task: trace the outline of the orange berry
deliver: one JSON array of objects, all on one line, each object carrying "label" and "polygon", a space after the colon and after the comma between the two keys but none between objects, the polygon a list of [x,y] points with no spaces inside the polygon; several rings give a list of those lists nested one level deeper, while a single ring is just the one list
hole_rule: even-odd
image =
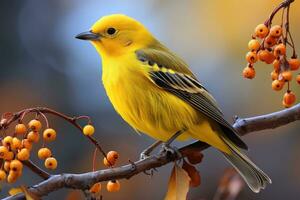
[{"label": "orange berry", "polygon": [[4,181],[5,180],[7,176],[5,171],[4,170],[0,170],[0,181]]},{"label": "orange berry", "polygon": [[260,47],[260,42],[258,40],[254,39],[253,39],[248,42],[248,46],[249,50],[254,51],[258,51]]},{"label": "orange berry", "polygon": [[39,159],[42,159],[43,160],[48,158],[52,156],[52,153],[50,149],[48,148],[41,148],[40,150],[39,148],[38,155]]},{"label": "orange berry", "polygon": [[108,167],[110,167],[114,165],[115,165],[115,161],[112,161],[108,162],[108,161],[105,157],[103,160],[103,164]]},{"label": "orange berry", "polygon": [[288,61],[290,68],[290,70],[298,70],[300,66],[300,60],[295,58],[293,58]]},{"label": "orange berry", "polygon": [[13,137],[11,147],[12,150],[16,150],[21,148],[22,146],[22,144],[21,139],[20,141],[17,137]]},{"label": "orange berry", "polygon": [[17,154],[17,158],[22,161],[28,160],[30,156],[30,153],[28,149],[26,148],[24,148],[20,150]]},{"label": "orange berry", "polygon": [[274,49],[274,53],[275,57],[277,57],[281,55],[285,55],[286,53],[286,49],[285,45],[281,43],[282,44],[277,45]]},{"label": "orange berry", "polygon": [[49,129],[44,130],[43,135],[43,137],[45,141],[50,141],[48,142],[53,141],[56,139],[56,131],[54,129],[50,128],[47,128]]},{"label": "orange berry", "polygon": [[246,55],[246,59],[248,62],[249,63],[254,64],[257,60],[257,54],[254,52],[248,52]]},{"label": "orange berry", "polygon": [[280,91],[283,87],[284,86],[284,82],[283,81],[275,80],[272,82],[272,89],[276,91]]},{"label": "orange berry", "polygon": [[292,79],[292,75],[291,71],[285,71],[281,73],[282,77],[285,81],[291,81]]},{"label": "orange berry", "polygon": [[107,184],[107,191],[112,192],[116,192],[120,190],[120,184],[118,180],[113,180],[115,181],[109,181]]},{"label": "orange berry", "polygon": [[8,152],[5,157],[4,159],[7,161],[12,161],[10,160],[14,159],[14,153],[12,151],[8,151]]},{"label": "orange berry", "polygon": [[31,130],[35,131],[39,131],[42,127],[42,125],[40,121],[36,119],[31,120],[28,124],[28,126]]},{"label": "orange berry", "polygon": [[12,136],[6,136],[2,141],[3,146],[5,146],[9,148],[11,146],[13,138]]},{"label": "orange berry", "polygon": [[30,142],[34,142],[37,143],[38,142],[40,137],[39,133],[35,131],[32,131],[28,133],[27,138]]},{"label": "orange berry", "polygon": [[99,193],[101,190],[101,183],[99,182],[97,183],[96,183],[91,187],[89,191],[92,193]]},{"label": "orange berry", "polygon": [[245,78],[252,79],[254,78],[256,73],[255,74],[255,69],[252,67],[246,67],[245,69],[244,67],[243,74],[243,75]]},{"label": "orange berry", "polygon": [[277,39],[271,36],[267,36],[264,42],[264,43],[266,46],[267,47],[274,47],[272,46],[276,45],[277,41]]},{"label": "orange berry", "polygon": [[280,25],[276,25],[272,27],[271,26],[270,32],[270,36],[278,38],[279,37],[282,35],[282,29]]},{"label": "orange berry", "polygon": [[32,141],[31,143],[28,139],[24,139],[23,138],[22,143],[23,148],[26,148],[30,151],[32,148]]},{"label": "orange berry", "polygon": [[292,92],[291,91],[287,91],[284,95],[283,100],[284,104],[290,106],[295,103],[296,99],[296,95]]},{"label": "orange berry", "polygon": [[89,136],[93,135],[95,130],[95,128],[91,125],[86,125],[85,127],[84,125],[83,131],[84,135]]},{"label": "orange berry", "polygon": [[116,161],[119,157],[119,156],[118,152],[114,151],[110,151],[107,153],[107,157],[108,161]]},{"label": "orange berry", "polygon": [[300,74],[298,74],[296,78],[297,83],[300,84]]},{"label": "orange berry", "polygon": [[27,129],[25,125],[20,123],[21,124],[17,124],[15,127],[15,133],[21,135],[21,134],[25,134],[27,131]]},{"label": "orange berry", "polygon": [[16,182],[16,181],[18,177],[18,173],[10,171],[7,177],[7,182],[11,184],[15,182]]},{"label": "orange berry", "polygon": [[267,63],[268,64],[274,63],[273,62],[275,59],[274,55],[270,52],[267,50],[261,50],[260,52],[259,50],[258,56],[259,60],[260,60]]},{"label": "orange berry", "polygon": [[268,27],[264,24],[259,24],[255,29],[255,35],[260,38],[264,38],[268,35],[269,31]]},{"label": "orange berry", "polygon": [[9,172],[10,168],[10,161],[6,161],[5,160],[4,165],[3,167],[6,172]]},{"label": "orange berry", "polygon": [[10,171],[19,172],[23,169],[23,165],[22,162],[16,159],[14,161],[13,159],[10,163]]},{"label": "orange berry", "polygon": [[57,161],[54,157],[50,157],[46,159],[44,164],[47,169],[52,169],[53,170],[57,168]]},{"label": "orange berry", "polygon": [[8,151],[7,147],[3,146],[0,146],[0,158],[4,159],[5,158],[9,151]]},{"label": "orange berry", "polygon": [[280,70],[280,66],[281,64],[280,60],[276,59],[273,61],[273,64],[274,70],[279,71]]}]

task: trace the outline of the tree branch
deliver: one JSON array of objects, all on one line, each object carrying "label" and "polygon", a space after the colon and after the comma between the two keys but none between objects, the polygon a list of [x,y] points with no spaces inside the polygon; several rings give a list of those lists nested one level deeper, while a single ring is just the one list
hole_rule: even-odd
[{"label": "tree branch", "polygon": [[[118,179],[128,179],[137,174],[145,171],[163,166],[180,158],[173,154],[165,154],[155,154],[143,160],[139,160],[131,164],[125,165],[120,167],[79,174],[67,174],[53,175],[45,181],[40,182],[40,183],[29,188],[29,191],[35,195],[40,196],[44,196],[54,191],[64,188],[69,188],[85,190],[90,188],[94,183],[99,182]],[[237,118],[233,126],[242,136],[252,132],[276,128],[290,123],[300,119],[300,104],[297,104],[296,106],[280,111],[269,114],[247,118]],[[202,151],[210,146],[207,144],[199,141],[183,147],[179,149],[182,155],[185,156],[192,151]],[[17,195],[8,197],[4,200],[15,200],[24,199],[24,194],[19,194]]]}]

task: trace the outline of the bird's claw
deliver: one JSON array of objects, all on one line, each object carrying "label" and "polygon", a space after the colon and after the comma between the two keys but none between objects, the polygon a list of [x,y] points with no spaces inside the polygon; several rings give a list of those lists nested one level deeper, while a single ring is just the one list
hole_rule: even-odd
[{"label": "bird's claw", "polygon": [[179,158],[183,156],[182,155],[176,147],[173,147],[168,144],[164,143],[162,144],[162,148],[160,152],[162,154],[164,153],[174,155]]},{"label": "bird's claw", "polygon": [[140,153],[140,160],[143,160],[149,157],[149,154],[148,154],[143,151],[144,152]]}]

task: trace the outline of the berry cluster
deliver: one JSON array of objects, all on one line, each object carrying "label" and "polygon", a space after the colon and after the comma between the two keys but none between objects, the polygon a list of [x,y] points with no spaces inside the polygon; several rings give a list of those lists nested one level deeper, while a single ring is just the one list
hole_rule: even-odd
[{"label": "berry cluster", "polygon": [[[113,167],[116,163],[117,159],[118,161],[119,156],[118,152],[114,151],[109,151],[106,156],[103,160],[103,164],[108,167]],[[106,187],[107,191],[112,192],[116,192],[120,190],[120,184],[118,180],[110,180],[112,181],[108,181]],[[96,183],[90,188],[90,192],[94,194],[100,194],[101,188],[101,183],[99,182],[97,183]],[[94,163],[93,165],[95,165]],[[95,155],[94,156],[95,158]],[[94,169],[94,166],[93,167]]]},{"label": "berry cluster", "polygon": [[[33,144],[38,143],[40,139],[40,135],[42,128],[42,123],[38,119],[34,119],[29,122],[27,126],[20,121],[16,126],[13,134],[4,136],[1,140],[0,153],[0,159],[2,159],[2,166],[0,172],[0,180],[4,180],[6,179],[8,183],[13,183],[22,175],[23,163],[21,162],[29,160]],[[47,128],[42,132],[43,142],[43,148],[39,149],[37,154],[40,159],[44,161],[44,166],[48,169],[56,169],[57,165],[57,160],[53,156],[51,150],[48,148],[44,147],[46,142],[50,142],[56,140],[56,131],[51,128]]]},{"label": "berry cluster", "polygon": [[[258,60],[273,65],[273,70],[271,73],[272,84],[272,89],[276,91],[281,91],[286,84],[287,86],[287,90],[283,97],[283,101],[282,102],[283,106],[287,108],[292,106],[296,101],[296,95],[291,91],[290,87],[290,83],[293,77],[293,71],[297,71],[300,67],[300,61],[297,57],[295,50],[295,46],[289,29],[289,10],[291,1],[285,1],[276,8],[272,13],[269,18],[265,23],[257,25],[254,34],[248,44],[249,51],[246,55],[246,59],[248,63],[247,67],[243,71],[243,75],[245,78],[252,79],[255,77],[256,73],[254,67],[254,65]],[[282,21],[281,25],[276,25],[272,26],[272,21],[274,17],[282,8]],[[288,48],[289,46],[292,50],[292,54],[291,58],[287,58]],[[300,85],[300,73],[296,76],[296,80]]]}]

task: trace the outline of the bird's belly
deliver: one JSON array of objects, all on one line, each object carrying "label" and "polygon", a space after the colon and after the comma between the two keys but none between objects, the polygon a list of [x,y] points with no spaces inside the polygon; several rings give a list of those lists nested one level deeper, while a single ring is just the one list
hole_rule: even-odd
[{"label": "bird's belly", "polygon": [[[201,121],[201,118],[197,112],[189,105],[180,99],[150,83],[149,80],[144,77],[135,76],[134,80],[130,79],[122,80],[118,81],[119,83],[113,85],[111,84],[106,84],[106,90],[110,100],[116,110],[126,122],[130,124],[133,128],[150,136],[158,140],[166,141],[176,132],[184,128],[188,128],[193,126]],[[185,133],[177,139],[181,140],[185,140],[189,138],[189,134]]]}]

